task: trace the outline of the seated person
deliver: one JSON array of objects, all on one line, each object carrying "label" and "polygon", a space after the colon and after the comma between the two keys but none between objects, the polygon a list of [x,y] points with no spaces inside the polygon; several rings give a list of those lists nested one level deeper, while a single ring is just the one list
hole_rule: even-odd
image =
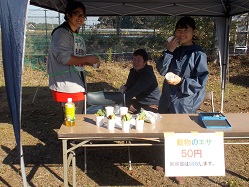
[{"label": "seated person", "polygon": [[133,63],[133,68],[131,68],[125,85],[120,87],[120,91],[124,93],[125,93],[126,104],[129,109],[129,113],[135,114],[140,112],[141,108],[145,110],[151,111],[157,113],[158,108],[158,104],[160,96],[160,89],[159,89],[157,80],[153,70],[153,67],[147,64],[148,59],[148,55],[146,51],[142,49],[137,49],[133,54],[132,65]]}]

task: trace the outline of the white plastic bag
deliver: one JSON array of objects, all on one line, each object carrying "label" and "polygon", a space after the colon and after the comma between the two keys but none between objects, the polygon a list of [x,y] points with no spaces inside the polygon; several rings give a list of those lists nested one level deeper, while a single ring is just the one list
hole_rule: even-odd
[{"label": "white plastic bag", "polygon": [[159,113],[155,113],[150,111],[143,110],[140,112],[144,111],[146,115],[146,117],[144,121],[150,123],[154,124],[156,122],[162,118],[162,117]]}]

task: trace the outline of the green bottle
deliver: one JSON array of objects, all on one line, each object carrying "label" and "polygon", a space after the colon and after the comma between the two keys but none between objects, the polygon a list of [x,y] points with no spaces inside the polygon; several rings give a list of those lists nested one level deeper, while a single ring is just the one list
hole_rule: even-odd
[{"label": "green bottle", "polygon": [[68,126],[74,126],[75,124],[75,105],[72,101],[72,98],[68,98],[67,103],[65,105],[65,125]]}]

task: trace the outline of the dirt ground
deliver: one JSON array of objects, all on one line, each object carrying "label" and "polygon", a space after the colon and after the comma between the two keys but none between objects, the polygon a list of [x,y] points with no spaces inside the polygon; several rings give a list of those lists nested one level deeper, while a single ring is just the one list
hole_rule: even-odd
[{"label": "dirt ground", "polygon": [[[63,186],[62,147],[62,143],[57,137],[57,133],[62,123],[63,115],[60,105],[52,100],[50,90],[45,86],[40,87],[34,103],[32,101],[37,86],[23,86],[22,128],[21,133],[28,185],[40,187],[55,186]],[[152,187],[173,186],[178,186],[174,181],[155,170],[155,166],[159,165],[164,156],[163,147],[158,146],[154,147],[131,147],[132,165],[132,171],[128,170],[128,155],[127,148],[102,148],[88,149],[88,172],[84,173],[84,157],[83,150],[78,150],[76,159],[77,169],[77,186],[87,187],[104,186],[145,186]],[[208,187],[222,186],[223,187],[245,187],[249,186],[249,145],[235,145],[225,144],[225,152],[226,176],[220,177],[187,177],[185,184],[179,186],[195,187],[203,186]],[[20,174],[20,167],[16,149],[14,134],[10,119],[10,115],[7,106],[7,100],[4,86],[0,88],[0,101],[1,105],[0,112],[0,132],[1,130],[0,142],[1,146],[0,151],[0,186],[17,187],[22,186],[22,178]],[[236,65],[230,64],[234,68],[230,74],[230,90],[228,98],[234,98],[225,100],[225,112],[238,112],[249,113],[248,99],[249,64],[246,60],[245,68],[241,68],[244,72],[239,74],[235,80],[236,76],[233,72]],[[210,74],[215,78],[219,77],[217,68]],[[240,91],[237,97],[234,97],[233,90]],[[218,96],[215,102],[216,106],[220,105]],[[70,169],[69,180],[72,181],[72,174]],[[201,108],[202,111],[207,107],[205,104]],[[209,87],[213,88],[214,84]]]}]

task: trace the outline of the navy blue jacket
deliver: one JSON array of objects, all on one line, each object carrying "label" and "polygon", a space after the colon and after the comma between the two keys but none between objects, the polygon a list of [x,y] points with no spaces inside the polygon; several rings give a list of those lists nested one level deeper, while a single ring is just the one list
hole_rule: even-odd
[{"label": "navy blue jacket", "polygon": [[142,69],[137,72],[134,68],[130,69],[130,70],[127,81],[125,85],[123,85],[127,87],[125,94],[126,100],[127,101],[131,100],[134,96],[136,99],[139,103],[147,105],[158,105],[159,100],[160,96],[160,90],[158,86],[158,83],[153,70],[152,66],[146,64],[146,66]]},{"label": "navy blue jacket", "polygon": [[167,72],[172,72],[176,74],[182,78],[182,82],[177,85],[169,85],[165,79],[162,90],[162,94],[160,98],[159,105],[158,113],[195,113],[203,101],[205,94],[206,85],[208,78],[208,72],[207,59],[206,55],[200,46],[194,45],[190,46],[181,46],[176,48],[174,52],[165,51],[160,59],[157,60],[156,65],[158,71],[161,75],[165,76]]}]

